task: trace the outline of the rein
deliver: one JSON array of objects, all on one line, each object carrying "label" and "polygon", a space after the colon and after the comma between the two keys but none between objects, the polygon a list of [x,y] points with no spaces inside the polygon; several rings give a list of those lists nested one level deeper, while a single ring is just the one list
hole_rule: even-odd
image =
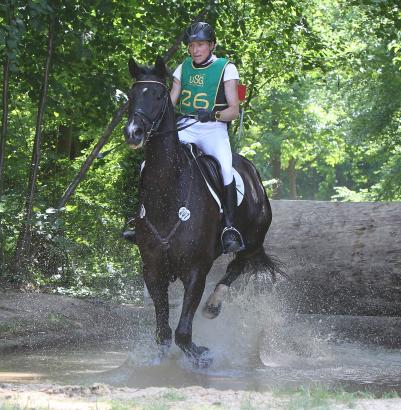
[{"label": "rein", "polygon": [[158,131],[167,109],[169,96],[169,90],[167,86],[163,83],[155,80],[141,80],[135,82],[134,86],[139,83],[155,83],[163,86],[166,92],[165,98],[163,104],[158,120],[151,121],[147,115],[142,110],[138,110],[134,112],[134,116],[136,114],[141,118],[142,122],[144,117],[151,125],[151,129],[146,132],[147,138],[143,145],[145,145],[150,138],[155,135],[169,134],[169,133],[182,131],[183,130],[200,121],[196,120],[189,124],[169,130],[165,131]]},{"label": "rein", "polygon": [[[157,131],[163,119],[168,105],[169,91],[167,87],[164,83],[158,81],[152,80],[141,80],[135,82],[134,86],[138,83],[154,83],[159,84],[163,86],[167,92],[162,108],[160,117],[158,121],[154,121],[150,120],[146,113],[142,110],[138,110],[134,112],[134,116],[136,113],[140,118],[143,123],[143,119],[145,119],[152,124],[150,130],[146,132],[147,136],[144,146],[150,138],[154,135],[159,135],[168,134],[174,132],[178,132],[183,130],[200,121],[196,120],[188,124],[165,131]],[[104,152],[99,152],[96,156],[97,159],[103,159],[112,152],[119,147],[126,143],[123,141],[114,147]]]},{"label": "rein", "polygon": [[[138,115],[141,119],[144,118],[151,124],[151,129],[146,132],[147,136],[144,146],[149,141],[152,136],[159,134],[159,135],[166,134],[183,130],[198,122],[198,120],[194,121],[189,124],[166,131],[158,131],[167,109],[170,97],[169,91],[166,85],[161,82],[153,80],[143,80],[135,82],[134,86],[138,83],[154,83],[162,85],[165,89],[166,93],[162,108],[158,117],[160,117],[152,122],[142,110],[138,110],[133,113]],[[170,242],[177,230],[184,221],[179,217],[166,236],[162,236],[155,225],[151,222],[145,213],[144,217],[140,217],[154,236],[155,238],[160,244],[166,255],[166,259],[169,260],[169,256],[168,254],[170,247]],[[184,207],[187,208],[189,204],[193,186],[193,179],[194,181],[192,161],[191,158],[187,157],[189,161],[190,175],[190,181],[186,197],[184,203]]]},{"label": "rein", "polygon": [[189,124],[187,124],[183,126],[173,129],[166,131],[160,132],[158,131],[153,134],[160,134],[158,135],[165,134],[166,134],[174,132],[178,132],[183,130],[189,127],[198,122],[199,122],[199,120],[195,120]]}]

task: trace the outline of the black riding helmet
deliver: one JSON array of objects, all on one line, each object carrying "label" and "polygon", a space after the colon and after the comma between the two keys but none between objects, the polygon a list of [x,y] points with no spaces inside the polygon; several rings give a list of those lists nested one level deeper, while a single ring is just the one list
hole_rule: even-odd
[{"label": "black riding helmet", "polygon": [[199,22],[193,24],[189,26],[185,33],[183,41],[185,45],[187,45],[194,41],[203,41],[216,42],[216,38],[214,30],[212,26],[207,23],[203,22]]}]

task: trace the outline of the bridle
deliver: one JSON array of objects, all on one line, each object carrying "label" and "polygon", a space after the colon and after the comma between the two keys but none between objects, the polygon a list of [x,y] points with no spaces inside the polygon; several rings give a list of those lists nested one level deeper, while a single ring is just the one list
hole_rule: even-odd
[{"label": "bridle", "polygon": [[[146,132],[146,136],[144,139],[143,146],[147,143],[153,135],[160,134],[166,134],[183,130],[198,122],[198,119],[192,122],[183,126],[166,131],[158,131],[165,114],[168,106],[169,94],[169,90],[167,86],[163,83],[159,81],[153,80],[142,80],[134,82],[132,89],[137,83],[155,83],[163,86],[165,94],[163,105],[158,115],[154,121],[140,108],[134,111],[133,115],[139,117],[144,125],[146,121],[151,124],[150,130]],[[98,153],[97,156],[98,159],[102,159],[104,158],[113,151],[125,143],[123,141],[111,149],[102,153]]]},{"label": "bridle", "polygon": [[144,141],[144,146],[149,141],[151,137],[157,134],[166,134],[183,130],[198,122],[198,119],[192,122],[181,127],[180,127],[165,131],[158,131],[159,128],[164,118],[168,105],[170,96],[168,87],[163,83],[159,81],[153,80],[139,80],[134,83],[133,88],[136,84],[143,83],[155,83],[163,86],[164,88],[165,94],[162,108],[161,109],[155,120],[153,120],[144,112],[142,108],[139,108],[133,112],[133,116],[139,117],[145,126],[145,121],[151,125],[150,129],[145,133],[146,137]]},{"label": "bridle", "polygon": [[146,144],[149,139],[158,132],[158,128],[159,128],[166,112],[168,104],[169,95],[169,91],[167,87],[164,83],[154,80],[141,80],[134,83],[133,87],[140,83],[155,83],[163,86],[165,92],[164,99],[162,107],[160,111],[154,120],[153,120],[146,114],[142,108],[139,108],[133,112],[133,116],[136,116],[140,118],[143,124],[147,123],[152,124],[150,128],[146,133],[146,138],[143,144]]}]

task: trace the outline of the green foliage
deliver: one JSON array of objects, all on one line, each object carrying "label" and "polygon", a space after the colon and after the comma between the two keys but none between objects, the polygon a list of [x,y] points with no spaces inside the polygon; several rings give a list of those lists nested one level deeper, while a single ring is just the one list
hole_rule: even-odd
[{"label": "green foliage", "polygon": [[336,194],[332,196],[332,199],[336,201],[347,202],[365,202],[371,200],[371,196],[366,190],[362,190],[358,192],[356,192],[351,190],[346,187],[335,187]]},{"label": "green foliage", "polygon": [[[302,3],[304,13],[310,17],[309,32],[319,39],[319,46],[313,54],[319,63],[310,68],[300,65],[290,71],[291,75],[269,80],[252,103],[254,110],[250,127],[241,142],[241,151],[252,156],[262,174],[262,179],[278,179],[282,182],[278,194],[282,197],[311,199],[378,200],[400,200],[400,138],[401,96],[399,92],[401,79],[398,48],[400,43],[401,16],[399,6],[394,1],[386,2],[358,1],[348,2],[339,0],[334,2],[325,1]],[[302,62],[304,52],[309,53],[308,49],[298,48]],[[342,192],[335,192],[335,186],[343,186]]]},{"label": "green foliage", "polygon": [[[256,164],[269,194],[285,198],[336,200],[401,200],[401,92],[401,13],[397,0],[382,2],[366,0],[261,1],[221,0],[204,2],[191,0],[142,2],[138,0],[126,2],[89,0],[84,2],[77,0],[8,0],[0,6],[0,56],[11,63],[10,100],[3,186],[0,203],[2,278],[19,282],[19,273],[12,272],[12,261],[21,226],[46,52],[47,18],[53,12],[56,17],[55,52],[51,69],[49,92],[43,129],[42,156],[35,200],[32,241],[27,264],[31,286],[76,294],[130,297],[131,285],[137,280],[141,264],[137,249],[124,243],[119,237],[124,224],[138,209],[137,190],[142,154],[123,147],[103,160],[97,160],[62,213],[51,213],[115,112],[122,104],[132,81],[127,72],[127,61],[131,55],[141,63],[149,64],[168,50],[191,20],[207,9],[207,20],[216,26],[217,54],[229,57],[239,68],[242,82],[248,85],[247,99],[243,106],[245,113],[244,133],[238,142],[238,120],[230,127],[233,145]],[[172,69],[182,60],[187,51],[182,45],[169,64]],[[122,127],[118,126],[105,150],[122,141]]]}]

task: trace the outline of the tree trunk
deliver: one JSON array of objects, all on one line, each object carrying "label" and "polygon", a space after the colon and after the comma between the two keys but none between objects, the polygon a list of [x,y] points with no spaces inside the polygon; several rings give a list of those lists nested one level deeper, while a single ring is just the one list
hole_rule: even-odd
[{"label": "tree trunk", "polygon": [[[268,254],[278,256],[286,265],[285,270],[292,281],[281,281],[275,289],[281,296],[284,306],[301,313],[371,316],[401,316],[401,202],[357,203],[326,202],[321,201],[282,200],[272,201],[273,220],[265,241],[265,249]],[[213,268],[216,279],[221,277],[229,258],[224,256]]]},{"label": "tree trunk", "polygon": [[[2,120],[0,140],[0,200],[2,196],[3,186],[3,176],[4,168],[5,152],[6,142],[8,130],[8,118],[9,96],[9,87],[10,65],[10,59],[8,53],[9,50],[7,46],[4,52],[3,75],[3,82],[2,105]],[[8,26],[14,17],[15,19],[14,6],[8,2],[9,4],[6,6],[8,10],[6,20]],[[10,35],[7,35],[6,42],[8,41]],[[1,233],[1,225],[0,227],[0,235]]]},{"label": "tree trunk", "polygon": [[[4,55],[3,72],[3,81],[2,104],[2,117],[0,141],[0,199],[1,201],[3,190],[3,182],[4,168],[5,154],[6,142],[8,131],[9,86],[10,68],[10,60],[7,47],[6,47]],[[0,224],[0,275],[3,271],[4,273],[5,255],[4,239],[1,222]],[[9,3],[8,8],[7,24],[9,24],[14,14],[14,8]]]},{"label": "tree trunk", "polygon": [[72,160],[76,158],[77,154],[79,151],[80,147],[77,130],[74,126],[59,125],[58,129],[57,142],[57,154],[63,157],[67,157]]},{"label": "tree trunk", "polygon": [[57,154],[64,157],[70,157],[71,150],[72,144],[73,133],[72,132],[72,127],[63,125],[58,126],[57,147]]},{"label": "tree trunk", "polygon": [[29,251],[31,232],[31,223],[33,204],[37,178],[39,170],[41,147],[42,127],[46,104],[48,88],[49,77],[51,62],[54,50],[53,46],[54,34],[55,20],[54,16],[49,16],[49,22],[48,39],[47,54],[43,81],[37,116],[36,125],[35,137],[31,163],[30,174],[28,182],[28,189],[25,206],[24,218],[19,237],[15,254],[15,265],[18,269],[24,262],[24,260]]},{"label": "tree trunk", "polygon": [[281,152],[279,151],[277,152],[272,152],[270,156],[270,160],[272,165],[272,178],[278,181],[277,185],[273,191],[272,197],[275,199],[279,199],[281,196]]},{"label": "tree trunk", "polygon": [[289,162],[288,168],[287,169],[289,180],[290,199],[294,200],[297,199],[296,176],[297,178],[295,166],[296,166],[296,160],[292,158]]},{"label": "tree trunk", "polygon": [[0,200],[2,195],[3,181],[4,162],[5,156],[5,151],[6,141],[8,129],[8,116],[9,94],[9,75],[10,61],[6,53],[3,69],[3,87],[2,110],[3,113],[2,118],[2,123],[0,141]]},{"label": "tree trunk", "polygon": [[[9,90],[9,72],[10,62],[6,52],[4,64],[3,73],[3,88],[2,109],[3,113],[2,118],[1,132],[0,139],[0,201],[2,197],[3,185],[3,174],[4,168],[5,150],[8,127],[8,112]],[[0,223],[0,273],[4,271],[4,263],[5,258],[4,251],[4,241],[2,227]]]}]

